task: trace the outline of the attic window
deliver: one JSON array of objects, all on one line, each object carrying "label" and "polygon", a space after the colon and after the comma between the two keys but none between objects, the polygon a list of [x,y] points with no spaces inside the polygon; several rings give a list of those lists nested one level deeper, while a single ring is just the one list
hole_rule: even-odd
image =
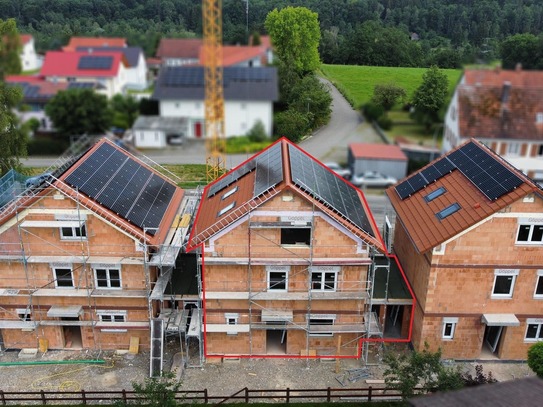
[{"label": "attic window", "polygon": [[540,124],[543,123],[543,114],[542,112],[538,112],[536,115],[536,123]]},{"label": "attic window", "polygon": [[441,220],[442,220],[456,212],[461,209],[460,205],[458,203],[454,203],[436,214],[437,218]]},{"label": "attic window", "polygon": [[234,188],[233,188],[224,194],[221,199],[224,200],[238,191],[239,187],[237,186]]},{"label": "attic window", "polygon": [[446,192],[446,189],[443,187],[439,187],[439,188],[425,196],[424,199],[427,201],[425,202],[430,202],[442,195]]},{"label": "attic window", "polygon": [[223,215],[235,207],[235,202],[232,202],[232,203],[228,205],[222,209],[218,212],[217,217],[219,217]]}]

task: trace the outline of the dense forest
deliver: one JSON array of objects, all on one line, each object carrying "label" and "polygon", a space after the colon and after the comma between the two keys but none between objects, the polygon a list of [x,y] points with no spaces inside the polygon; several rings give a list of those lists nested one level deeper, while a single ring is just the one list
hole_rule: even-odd
[{"label": "dense forest", "polygon": [[[527,33],[538,35],[543,31],[543,2],[539,0],[279,0],[223,0],[223,27],[225,44],[247,43],[248,33],[257,31],[263,33],[265,18],[269,11],[287,6],[304,6],[318,13],[321,29],[320,53],[323,62],[402,66],[419,66],[434,63],[444,66],[481,59],[491,59],[499,55],[499,43],[512,34]],[[20,31],[35,35],[38,51],[59,48],[73,35],[105,36],[121,36],[127,38],[130,45],[141,45],[148,55],[152,55],[160,37],[188,37],[201,35],[201,2],[195,0],[0,0],[0,19],[15,18]],[[398,49],[406,50],[407,60],[402,59]],[[369,55],[366,51],[371,41],[375,43]],[[417,41],[411,41],[411,33],[416,33]]]}]

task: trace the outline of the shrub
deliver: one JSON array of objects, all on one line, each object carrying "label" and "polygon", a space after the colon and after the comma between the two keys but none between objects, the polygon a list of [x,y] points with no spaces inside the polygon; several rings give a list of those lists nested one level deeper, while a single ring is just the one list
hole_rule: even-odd
[{"label": "shrub", "polygon": [[376,120],[384,114],[384,109],[383,107],[372,102],[369,102],[363,106],[363,113],[365,117],[368,121],[372,121]]},{"label": "shrub", "polygon": [[61,154],[65,151],[68,145],[65,141],[39,138],[38,138],[30,139],[27,146],[28,155],[56,156]]},{"label": "shrub", "polygon": [[257,120],[257,121],[249,131],[247,134],[248,138],[251,142],[262,142],[266,140],[268,138],[264,125],[261,120]]},{"label": "shrub", "polygon": [[307,135],[310,129],[310,120],[307,114],[304,114],[294,110],[290,109],[283,112],[277,113],[275,117],[276,133],[280,136],[284,136],[294,142],[300,141],[306,135]]},{"label": "shrub", "polygon": [[377,122],[381,129],[386,130],[390,130],[392,127],[393,123],[391,119],[385,114],[384,114],[378,118],[377,121]]},{"label": "shrub", "polygon": [[482,365],[476,365],[475,368],[476,373],[474,377],[469,373],[465,373],[461,376],[466,386],[475,386],[483,384],[491,383],[495,383],[498,381],[492,376],[492,372],[489,372],[487,376],[484,374]]},{"label": "shrub", "polygon": [[529,367],[536,373],[538,377],[543,378],[543,342],[539,342],[530,347],[528,351],[528,357],[527,362]]},{"label": "shrub", "polygon": [[25,123],[32,132],[34,132],[38,130],[40,126],[40,122],[37,118],[33,117],[26,121]]}]

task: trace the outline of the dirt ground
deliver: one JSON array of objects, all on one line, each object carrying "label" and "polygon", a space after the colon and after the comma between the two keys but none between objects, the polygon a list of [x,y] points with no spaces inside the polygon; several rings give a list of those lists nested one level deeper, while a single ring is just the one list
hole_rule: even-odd
[{"label": "dirt ground", "polygon": [[[141,352],[135,356],[110,352],[70,351],[49,351],[28,359],[19,359],[17,351],[7,351],[0,354],[0,389],[4,391],[20,391],[53,390],[76,391],[83,389],[88,391],[132,390],[132,382],[142,383],[149,374],[149,353]],[[368,386],[365,379],[382,379],[383,366],[363,366],[359,360],[342,360],[339,366],[341,371],[337,374],[335,361],[288,359],[243,359],[239,360],[209,363],[201,367],[186,368],[181,378],[183,390],[199,390],[208,389],[209,395],[224,396],[232,394],[245,387],[252,389],[284,389],[288,387],[292,389],[359,388]],[[510,380],[534,375],[525,363],[483,362],[484,373],[490,372],[500,381]],[[4,366],[10,362],[18,362],[47,361],[53,363],[45,365],[22,365]],[[173,350],[169,350],[165,355],[164,364],[165,370],[169,370],[173,357]],[[75,364],[74,361],[86,360],[97,359],[105,360],[104,364]],[[459,363],[460,369],[473,372],[476,363]]]}]

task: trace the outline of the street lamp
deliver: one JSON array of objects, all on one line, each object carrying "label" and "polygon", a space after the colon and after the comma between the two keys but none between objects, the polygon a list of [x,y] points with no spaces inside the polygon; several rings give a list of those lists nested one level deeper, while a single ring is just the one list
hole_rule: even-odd
[{"label": "street lamp", "polygon": [[307,113],[309,113],[310,101],[312,100],[309,98],[307,98]]}]

